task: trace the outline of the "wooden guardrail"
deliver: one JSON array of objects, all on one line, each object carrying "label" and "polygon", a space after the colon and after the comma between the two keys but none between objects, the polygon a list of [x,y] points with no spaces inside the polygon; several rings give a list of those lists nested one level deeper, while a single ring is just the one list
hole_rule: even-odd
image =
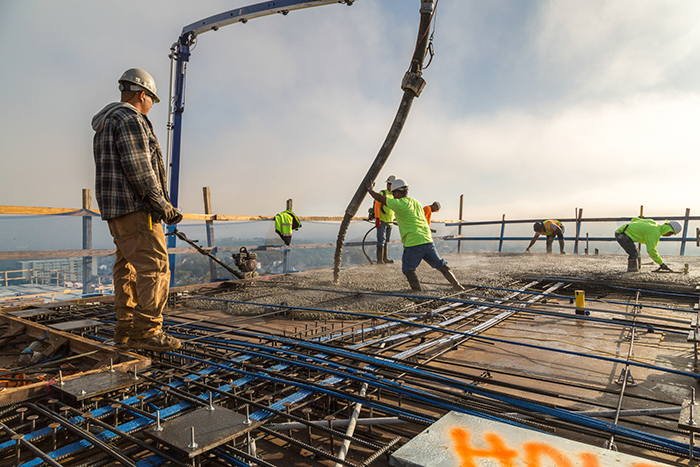
[{"label": "wooden guardrail", "polygon": [[[84,189],[82,195],[82,209],[46,207],[0,205],[0,215],[52,216],[61,215],[78,216],[83,218],[82,249],[70,250],[0,251],[0,260],[22,260],[72,258],[84,258],[83,265],[82,281],[85,287],[89,284],[92,278],[91,266],[93,258],[115,255],[115,249],[92,249],[92,218],[101,216],[98,210],[92,210],[92,190]],[[183,213],[183,219],[193,221],[203,221],[207,223],[207,250],[215,252],[238,252],[242,246],[230,247],[216,247],[214,243],[213,228],[214,222],[241,221],[273,221],[275,216],[255,215],[237,215],[217,214],[211,213],[211,200],[209,188],[205,186],[204,191],[205,205],[205,214],[193,213]],[[326,243],[319,244],[301,244],[286,246],[276,246],[256,245],[246,246],[247,251],[284,250],[286,259],[290,250],[316,248],[332,248],[336,244]],[[344,217],[328,216],[298,216],[302,222],[341,222]],[[170,247],[167,252],[172,255],[177,254],[189,254],[197,252],[194,248],[176,248]],[[362,242],[346,242],[345,246],[360,246]],[[291,209],[293,200],[287,200],[287,209]],[[365,221],[365,218],[355,217],[352,221]],[[85,288],[84,292],[88,293],[89,289]],[[215,270],[212,263],[211,270]]]},{"label": "wooden guardrail", "polygon": [[[20,206],[0,205],[0,214],[13,215],[69,215],[99,217],[100,213],[96,210],[89,210],[74,208],[63,208]],[[274,220],[274,216],[254,215],[237,215],[213,214],[183,213],[183,219],[188,220],[213,221],[257,221]],[[332,216],[297,216],[301,221],[318,222],[341,222],[344,217]],[[360,217],[354,217],[352,221],[361,221],[367,219]]]}]

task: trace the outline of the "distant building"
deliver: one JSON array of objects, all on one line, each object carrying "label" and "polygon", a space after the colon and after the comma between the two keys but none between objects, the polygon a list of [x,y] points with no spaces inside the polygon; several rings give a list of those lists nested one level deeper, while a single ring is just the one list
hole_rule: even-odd
[{"label": "distant building", "polygon": [[[73,282],[82,281],[83,267],[83,258],[76,258],[44,259],[22,261],[18,262],[22,271],[22,278],[35,283],[43,283],[57,285],[65,285],[65,281]],[[91,264],[91,268],[93,277],[97,275],[97,262],[93,260]]]}]

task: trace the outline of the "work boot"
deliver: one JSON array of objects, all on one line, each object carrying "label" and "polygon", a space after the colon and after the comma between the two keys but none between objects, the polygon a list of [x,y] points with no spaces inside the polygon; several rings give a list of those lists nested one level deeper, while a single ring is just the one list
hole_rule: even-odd
[{"label": "work boot", "polygon": [[134,349],[150,350],[160,352],[170,351],[179,349],[181,347],[181,343],[178,339],[166,334],[161,329],[151,336],[138,339],[133,338],[129,338],[128,345],[129,348]]},{"label": "work boot", "polygon": [[634,258],[636,259],[629,259],[628,262],[628,267],[627,272],[638,272],[639,270],[638,258]]},{"label": "work boot", "polygon": [[415,271],[408,271],[404,273],[409,283],[412,290],[417,291],[422,291],[422,289],[420,283],[416,274]]},{"label": "work boot", "polygon": [[118,334],[115,330],[114,339],[113,337],[114,345],[114,346],[118,348],[119,349],[127,349],[128,347],[128,343],[129,339],[128,335],[126,335]]},{"label": "work boot", "polygon": [[564,241],[563,239],[559,239],[560,252],[561,254],[565,254]]},{"label": "work boot", "polygon": [[123,349],[129,348],[128,347],[129,334],[131,329],[131,323],[126,324],[122,324],[118,321],[117,325],[115,327],[113,340],[116,348]]},{"label": "work boot", "polygon": [[376,254],[377,258],[376,263],[379,264],[384,264],[384,251],[386,247],[379,247],[379,245],[376,249]]},{"label": "work boot", "polygon": [[394,262],[393,260],[389,260],[388,257],[388,245],[385,245],[383,249],[383,256],[382,256],[384,264],[393,264]]},{"label": "work boot", "polygon": [[453,287],[457,291],[464,291],[465,289],[458,281],[452,272],[449,266],[445,265],[439,270],[448,281]]}]

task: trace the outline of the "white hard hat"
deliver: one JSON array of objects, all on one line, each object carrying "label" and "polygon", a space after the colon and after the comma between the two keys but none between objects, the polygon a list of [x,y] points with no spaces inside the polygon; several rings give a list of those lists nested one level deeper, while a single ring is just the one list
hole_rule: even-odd
[{"label": "white hard hat", "polygon": [[152,76],[144,70],[137,68],[132,68],[125,71],[119,80],[119,89],[122,91],[145,91],[152,97],[155,103],[161,102],[157,95],[155,82]]},{"label": "white hard hat", "polygon": [[385,183],[389,183],[393,184],[396,179],[397,178],[393,175],[390,175],[387,179]]},{"label": "white hard hat", "polygon": [[397,190],[402,189],[408,190],[408,186],[403,180],[399,179],[395,179],[392,184],[391,192],[392,190],[392,192]]},{"label": "white hard hat", "polygon": [[678,234],[681,231],[682,227],[679,221],[667,221],[668,224],[673,228],[674,234]]}]

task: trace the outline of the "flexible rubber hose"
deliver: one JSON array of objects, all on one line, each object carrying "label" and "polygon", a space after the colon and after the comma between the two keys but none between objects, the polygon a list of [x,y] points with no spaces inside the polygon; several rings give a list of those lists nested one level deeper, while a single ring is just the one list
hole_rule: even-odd
[{"label": "flexible rubber hose", "polygon": [[[338,283],[340,266],[342,258],[342,249],[346,234],[352,219],[357,212],[367,193],[365,185],[366,181],[374,182],[387,160],[402,130],[416,94],[413,90],[405,88],[403,96],[396,115],[384,142],[371,166],[354,195],[346,210],[339,229],[334,258],[334,282]],[[433,0],[422,0],[420,11],[421,16],[416,46],[409,71],[416,74],[421,74],[424,59],[427,52],[428,34],[433,12]]]},{"label": "flexible rubber hose", "polygon": [[362,251],[364,255],[370,264],[371,265],[375,264],[367,254],[365,250],[365,241],[368,235],[375,229],[376,229],[376,226],[373,226],[370,230],[369,229],[363,238],[362,243]]}]

